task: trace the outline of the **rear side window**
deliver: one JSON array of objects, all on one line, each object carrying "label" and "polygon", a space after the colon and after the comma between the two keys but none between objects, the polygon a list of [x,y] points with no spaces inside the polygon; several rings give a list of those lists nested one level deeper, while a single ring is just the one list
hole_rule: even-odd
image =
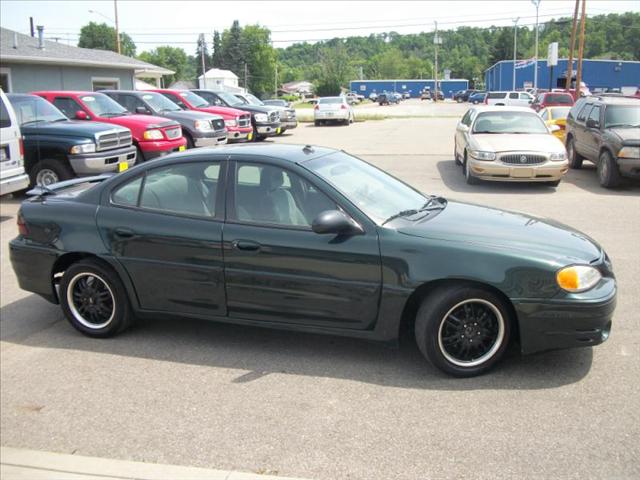
[{"label": "rear side window", "polygon": [[512,99],[518,99],[518,93],[516,92],[512,92],[510,93],[509,94],[509,98]]},{"label": "rear side window", "polygon": [[506,92],[490,92],[487,98],[490,99],[504,99],[506,96]]},{"label": "rear side window", "polygon": [[5,105],[4,101],[0,100],[0,128],[6,128],[11,126],[11,120],[9,116],[8,110]]}]

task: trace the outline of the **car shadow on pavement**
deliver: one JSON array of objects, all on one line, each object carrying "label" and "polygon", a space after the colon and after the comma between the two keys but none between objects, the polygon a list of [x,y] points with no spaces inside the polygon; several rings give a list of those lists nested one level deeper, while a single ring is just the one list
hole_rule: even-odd
[{"label": "car shadow on pavement", "polygon": [[5,342],[44,349],[78,350],[194,365],[247,370],[232,382],[245,383],[273,373],[336,378],[402,388],[457,391],[490,389],[531,390],[554,388],[580,381],[590,371],[593,355],[590,348],[551,352],[522,357],[515,346],[507,352],[506,358],[489,374],[471,379],[454,379],[439,372],[423,358],[413,341],[403,340],[398,350],[359,340],[179,318],[172,320],[145,320],[118,336],[108,339],[91,339],[75,331],[64,318],[60,308],[32,295],[0,308],[0,339]]},{"label": "car shadow on pavement", "polygon": [[608,189],[600,186],[598,179],[595,165],[585,161],[580,170],[570,169],[563,179],[564,183],[575,185],[577,187],[594,194],[612,196],[636,196],[640,195],[640,182],[624,178],[622,183],[619,187]]}]

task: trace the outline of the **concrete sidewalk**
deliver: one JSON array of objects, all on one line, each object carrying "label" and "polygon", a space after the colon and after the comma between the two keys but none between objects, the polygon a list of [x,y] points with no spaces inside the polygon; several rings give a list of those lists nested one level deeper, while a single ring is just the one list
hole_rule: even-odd
[{"label": "concrete sidewalk", "polygon": [[6,447],[0,447],[0,478],[4,480],[187,480],[303,480],[290,477],[285,477],[200,468],[119,460],[56,453]]}]

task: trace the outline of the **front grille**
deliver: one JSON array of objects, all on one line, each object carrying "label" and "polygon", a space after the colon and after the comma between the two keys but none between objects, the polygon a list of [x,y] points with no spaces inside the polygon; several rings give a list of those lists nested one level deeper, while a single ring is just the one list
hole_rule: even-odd
[{"label": "front grille", "polygon": [[101,151],[113,149],[130,146],[132,143],[132,133],[128,130],[112,130],[107,132],[96,134],[96,150]]},{"label": "front grille", "polygon": [[296,118],[296,114],[294,109],[288,109],[283,112],[284,116],[287,120],[295,120]]},{"label": "front grille", "polygon": [[250,115],[246,114],[248,115],[242,115],[239,117],[239,121],[238,123],[239,127],[245,127],[250,126],[251,122],[250,117]]},{"label": "front grille", "polygon": [[524,153],[517,153],[513,154],[502,155],[499,160],[503,163],[517,165],[531,165],[543,163],[548,159],[543,155],[532,154]]},{"label": "front grille", "polygon": [[269,121],[272,122],[277,122],[280,120],[280,116],[278,111],[273,111],[269,113]]},{"label": "front grille", "polygon": [[225,127],[224,120],[222,119],[218,119],[220,120],[213,120],[212,123],[213,128],[215,131],[224,129]]},{"label": "front grille", "polygon": [[168,139],[174,139],[178,138],[182,136],[181,128],[179,127],[171,127],[164,130],[166,135]]}]

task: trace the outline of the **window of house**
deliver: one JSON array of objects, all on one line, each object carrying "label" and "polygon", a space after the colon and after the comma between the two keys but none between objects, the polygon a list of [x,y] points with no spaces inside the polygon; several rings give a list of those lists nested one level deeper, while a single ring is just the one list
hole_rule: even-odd
[{"label": "window of house", "polygon": [[102,90],[119,90],[119,80],[115,78],[113,79],[109,79],[94,78],[92,81],[92,89],[94,92]]}]

